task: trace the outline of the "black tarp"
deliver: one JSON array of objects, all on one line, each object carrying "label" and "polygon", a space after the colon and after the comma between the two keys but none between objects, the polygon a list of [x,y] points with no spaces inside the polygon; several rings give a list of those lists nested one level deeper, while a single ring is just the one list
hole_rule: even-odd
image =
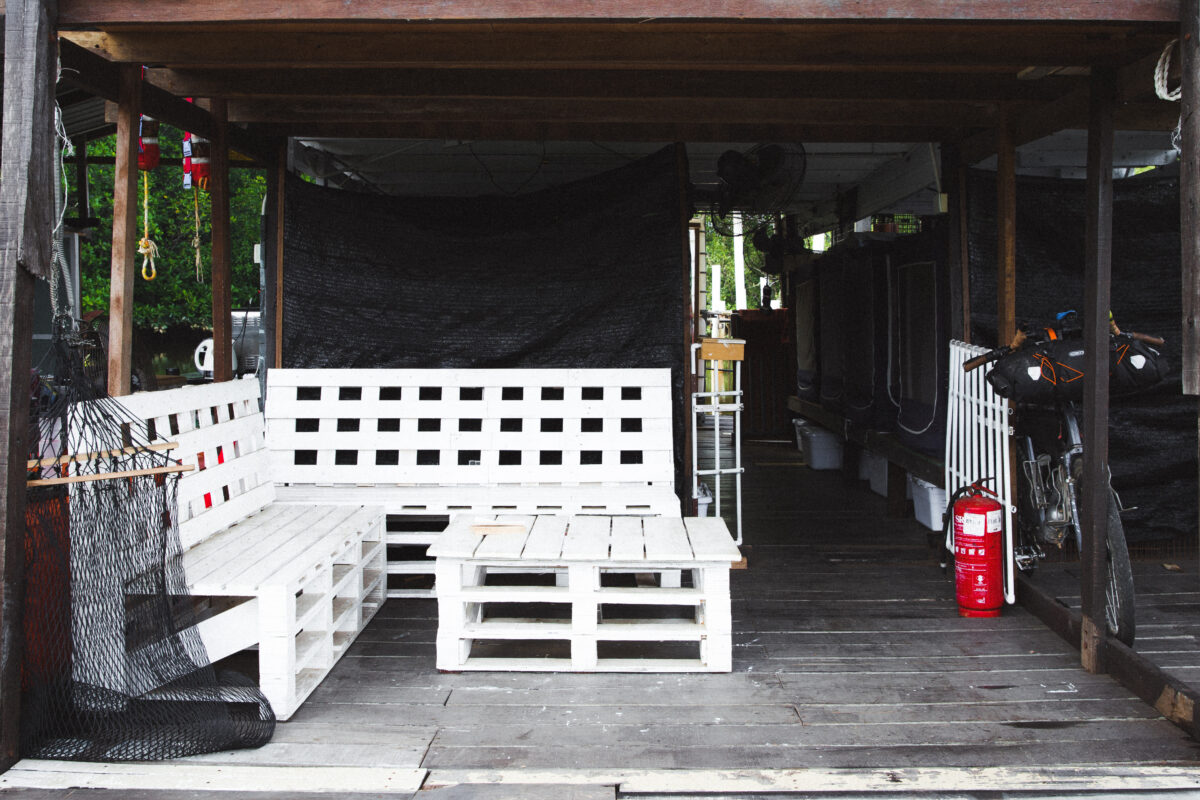
[{"label": "black tarp", "polygon": [[[1112,250],[1112,312],[1122,328],[1166,337],[1165,355],[1174,366],[1173,377],[1155,389],[1132,397],[1111,398],[1109,459],[1114,485],[1126,506],[1136,507],[1122,515],[1130,541],[1194,536],[1197,524],[1197,439],[1195,399],[1182,396],[1178,374],[1182,309],[1178,177],[1169,169],[1114,182]],[[1048,325],[1058,311],[1082,308],[1084,296],[1085,222],[1085,182],[1022,177],[1017,182],[1016,253],[1016,315],[1018,324]],[[996,342],[996,237],[994,172],[974,171],[969,186],[970,221],[969,240],[973,342],[989,346]]]},{"label": "black tarp", "polygon": [[857,235],[838,246],[844,249],[843,267],[848,306],[843,324],[845,343],[844,388],[846,417],[854,424],[876,430],[891,430],[895,422],[899,398],[889,383],[889,343],[892,338],[893,315],[889,307],[891,299],[889,295],[891,256],[894,236]]},{"label": "black tarp", "polygon": [[819,400],[818,321],[818,290],[816,278],[796,281],[794,285],[792,304],[794,314],[797,363],[797,396],[803,399],[813,401]]},{"label": "black tarp", "polygon": [[[286,188],[284,241],[283,362],[284,367],[455,368],[669,367],[673,371],[676,409],[683,409],[685,246],[678,149],[670,146],[649,157],[589,179],[517,197],[435,198],[385,197],[328,189],[291,179]],[[681,466],[684,416],[676,414],[676,462]]]},{"label": "black tarp", "polygon": [[891,379],[898,385],[899,405],[896,421],[897,439],[912,448],[940,456],[944,450],[948,380],[948,294],[945,239],[940,228],[931,221],[922,233],[898,237],[891,251],[891,271],[895,292],[896,317],[892,344]]},{"label": "black tarp", "polygon": [[817,334],[819,370],[818,390],[821,406],[839,414],[845,410],[846,328],[849,320],[850,305],[845,275],[846,257],[844,251],[834,248],[816,262],[818,293]]}]

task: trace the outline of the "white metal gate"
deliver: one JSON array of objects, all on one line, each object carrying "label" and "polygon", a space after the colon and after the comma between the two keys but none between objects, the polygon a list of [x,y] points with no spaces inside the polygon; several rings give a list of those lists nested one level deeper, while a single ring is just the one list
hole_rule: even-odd
[{"label": "white metal gate", "polygon": [[1008,603],[1015,603],[1015,575],[1013,530],[1015,506],[1015,488],[1012,484],[1009,438],[1011,433],[1007,401],[997,396],[985,379],[993,364],[966,373],[962,368],[963,362],[986,352],[983,348],[952,339],[949,356],[949,392],[945,449],[945,487],[948,499],[958,489],[981,479],[991,478],[986,485],[995,492],[1004,508],[1005,576],[1005,598]]}]

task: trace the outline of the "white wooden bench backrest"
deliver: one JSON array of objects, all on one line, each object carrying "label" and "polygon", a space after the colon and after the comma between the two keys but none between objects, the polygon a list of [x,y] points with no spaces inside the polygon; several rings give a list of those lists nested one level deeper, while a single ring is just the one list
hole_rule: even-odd
[{"label": "white wooden bench backrest", "polygon": [[187,549],[266,506],[276,498],[264,436],[264,420],[260,408],[259,384],[256,378],[248,377],[240,380],[184,387],[158,392],[145,392],[118,398],[136,417],[146,421],[153,434],[180,444],[170,456],[196,468],[182,474],[179,486],[179,527],[182,546]]},{"label": "white wooden bench backrest", "polygon": [[347,485],[434,485],[451,486],[625,484],[674,485],[671,382],[669,369],[272,369],[268,374],[266,416],[276,481],[282,484]]}]

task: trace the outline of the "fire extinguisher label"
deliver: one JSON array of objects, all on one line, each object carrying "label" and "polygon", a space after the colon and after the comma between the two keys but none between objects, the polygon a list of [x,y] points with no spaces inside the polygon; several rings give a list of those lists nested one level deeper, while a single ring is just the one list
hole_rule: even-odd
[{"label": "fire extinguisher label", "polygon": [[986,517],[986,523],[987,531],[992,532],[1000,531],[1002,528],[1002,509],[996,509],[998,510],[988,511]]},{"label": "fire extinguisher label", "polygon": [[975,514],[970,514],[962,516],[962,535],[966,537],[983,537],[985,534],[985,520],[983,516]]}]

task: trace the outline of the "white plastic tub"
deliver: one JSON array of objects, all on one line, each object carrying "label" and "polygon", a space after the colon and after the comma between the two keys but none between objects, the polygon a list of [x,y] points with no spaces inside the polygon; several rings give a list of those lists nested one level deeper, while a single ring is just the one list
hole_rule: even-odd
[{"label": "white plastic tub", "polygon": [[842,468],[843,452],[843,442],[836,434],[815,426],[805,426],[802,434],[804,442],[803,449],[806,455],[808,464],[813,470],[833,470]]},{"label": "white plastic tub", "polygon": [[929,529],[942,532],[946,505],[946,494],[945,490],[910,474],[908,477],[914,506],[914,511],[917,521]]}]

